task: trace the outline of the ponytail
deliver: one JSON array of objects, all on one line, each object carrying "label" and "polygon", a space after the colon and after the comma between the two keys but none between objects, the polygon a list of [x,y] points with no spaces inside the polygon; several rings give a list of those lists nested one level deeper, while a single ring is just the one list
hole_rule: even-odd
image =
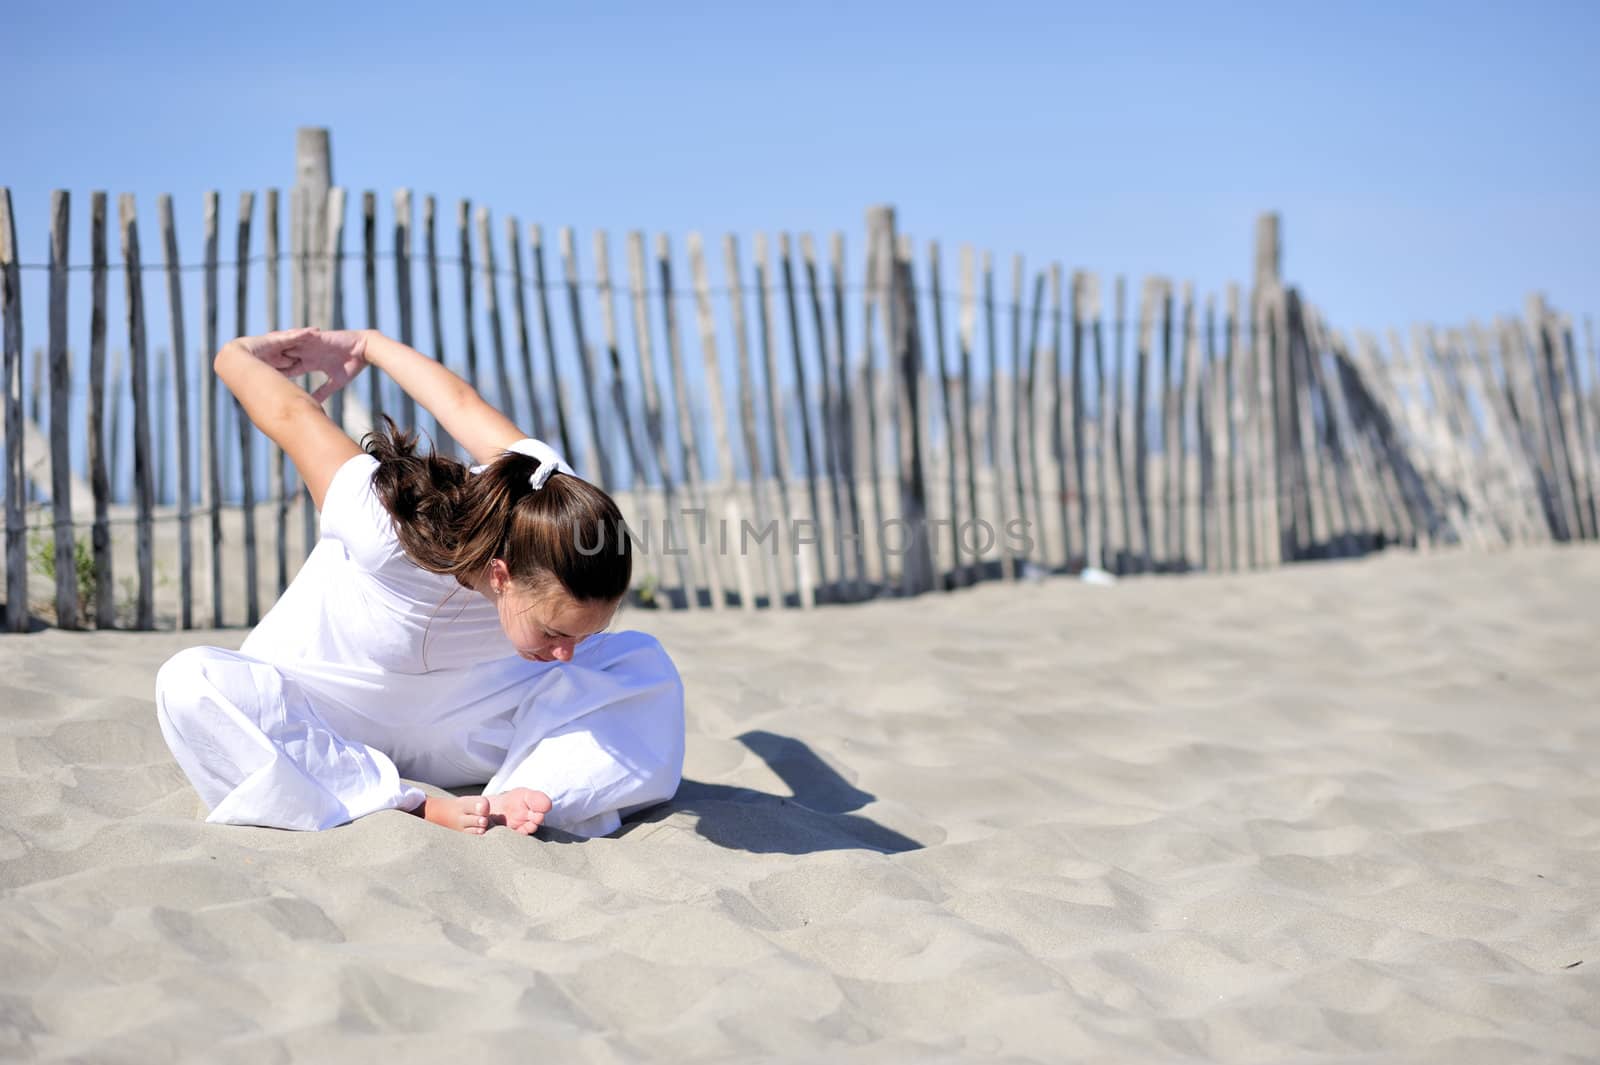
[{"label": "ponytail", "polygon": [[430,453],[418,455],[416,434],[402,431],[385,415],[382,423],[363,439],[363,448],[379,462],[373,483],[379,498],[393,518],[400,545],[415,564],[431,572],[452,575],[464,586],[476,587],[494,558],[502,558],[514,579],[541,593],[557,584],[578,601],[615,601],[625,594],[631,580],[631,543],[620,511],[607,493],[583,479],[557,472],[537,491],[529,483],[540,462],[520,453],[506,452],[473,475],[462,463]]}]

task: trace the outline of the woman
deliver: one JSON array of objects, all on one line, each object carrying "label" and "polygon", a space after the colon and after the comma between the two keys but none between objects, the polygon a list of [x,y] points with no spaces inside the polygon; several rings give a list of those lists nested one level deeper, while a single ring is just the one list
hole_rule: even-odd
[{"label": "woman", "polygon": [[[321,830],[385,808],[411,811],[436,824],[476,835],[499,823],[528,835],[542,824],[583,835],[609,834],[630,811],[671,798],[681,778],[684,734],[682,688],[673,665],[655,640],[639,632],[606,632],[631,579],[631,551],[616,505],[602,490],[578,478],[550,446],[526,437],[461,379],[429,358],[376,332],[300,329],[232,340],[216,356],[215,369],[253,422],[289,455],[321,514],[321,538],[295,579],[237,653],[210,647],[189,648],[164,664],[157,678],[158,718],[168,745],[218,823]],[[323,412],[320,402],[369,365],[388,374],[482,465],[472,467],[415,451],[415,438],[387,427],[368,436],[364,452]],[[486,783],[482,796],[435,798],[404,782],[405,777],[447,788]],[[311,371],[328,375],[313,396],[292,379]]]}]

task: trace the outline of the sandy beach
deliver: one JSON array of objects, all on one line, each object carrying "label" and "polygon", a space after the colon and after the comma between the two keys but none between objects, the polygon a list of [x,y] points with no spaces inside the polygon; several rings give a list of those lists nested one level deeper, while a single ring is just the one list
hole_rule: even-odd
[{"label": "sandy beach", "polygon": [[1103,588],[1065,579],[782,615],[626,612],[618,624],[657,633],[678,662],[688,690],[688,777],[677,799],[600,840],[456,835],[393,812],[318,835],[211,826],[157,731],[151,689],[162,660],[192,643],[238,647],[245,631],[0,636],[0,1058],[54,1061],[344,1062],[730,1060],[1595,1061],[1600,1045],[1600,549],[1392,555],[1250,575],[1134,580]]}]

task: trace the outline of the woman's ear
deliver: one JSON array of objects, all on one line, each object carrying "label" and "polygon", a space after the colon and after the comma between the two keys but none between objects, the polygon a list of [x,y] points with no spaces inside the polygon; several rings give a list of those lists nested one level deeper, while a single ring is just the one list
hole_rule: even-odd
[{"label": "woman's ear", "polygon": [[502,559],[494,558],[490,564],[490,582],[493,592],[497,595],[503,595],[512,582],[508,567]]}]

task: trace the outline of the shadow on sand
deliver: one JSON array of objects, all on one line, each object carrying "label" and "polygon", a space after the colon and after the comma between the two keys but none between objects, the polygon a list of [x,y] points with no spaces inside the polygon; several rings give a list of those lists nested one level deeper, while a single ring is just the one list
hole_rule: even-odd
[{"label": "shadow on sand", "polygon": [[757,853],[803,854],[834,850],[863,849],[886,853],[899,853],[922,848],[919,842],[854,813],[876,797],[851,785],[799,740],[764,731],[751,731],[737,737],[781,778],[792,794],[786,797],[753,789],[684,779],[674,799],[626,820],[619,834],[626,834],[640,825],[656,823],[680,811],[695,814],[697,833],[720,846]]}]

